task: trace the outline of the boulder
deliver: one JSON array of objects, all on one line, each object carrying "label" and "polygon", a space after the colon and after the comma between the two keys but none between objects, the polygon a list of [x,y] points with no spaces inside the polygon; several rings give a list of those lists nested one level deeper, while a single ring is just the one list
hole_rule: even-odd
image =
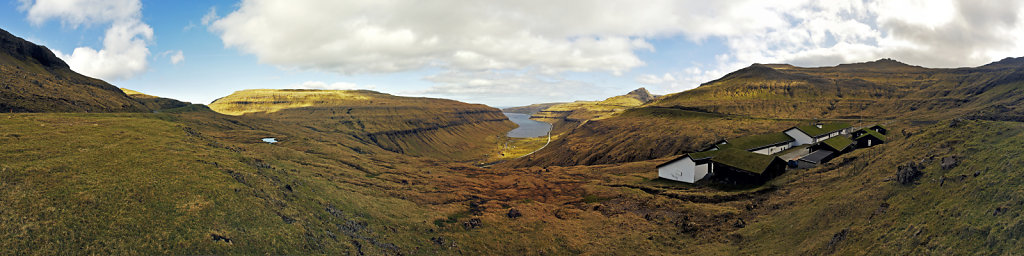
[{"label": "boulder", "polygon": [[922,169],[924,169],[923,164],[911,162],[911,163],[904,165],[898,166],[896,174],[896,179],[900,184],[904,185],[908,185],[912,184],[923,175]]},{"label": "boulder", "polygon": [[511,208],[506,215],[510,218],[513,219],[514,219],[518,218],[522,216],[522,213],[518,210],[514,208]]}]

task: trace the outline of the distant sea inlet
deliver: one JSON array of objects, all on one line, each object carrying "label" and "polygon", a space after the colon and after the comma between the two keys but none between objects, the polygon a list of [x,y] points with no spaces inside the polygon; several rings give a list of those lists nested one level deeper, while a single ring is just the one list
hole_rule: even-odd
[{"label": "distant sea inlet", "polygon": [[529,119],[531,115],[527,114],[514,113],[502,112],[507,116],[509,120],[519,125],[519,127],[508,132],[506,136],[516,138],[523,138],[540,137],[548,135],[552,127],[551,123],[542,122]]}]

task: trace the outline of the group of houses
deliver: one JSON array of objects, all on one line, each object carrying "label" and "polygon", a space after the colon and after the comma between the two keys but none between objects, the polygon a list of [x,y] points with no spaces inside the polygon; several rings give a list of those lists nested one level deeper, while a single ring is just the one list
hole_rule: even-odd
[{"label": "group of houses", "polygon": [[792,127],[781,132],[748,136],[719,141],[699,152],[685,154],[657,166],[660,178],[690,183],[694,183],[708,177],[712,177],[728,183],[745,184],[753,184],[762,183],[785,172],[787,168],[808,168],[827,161],[841,154],[860,148],[868,147],[886,142],[888,131],[884,126],[876,125],[854,131],[851,125],[842,123],[808,125]]}]

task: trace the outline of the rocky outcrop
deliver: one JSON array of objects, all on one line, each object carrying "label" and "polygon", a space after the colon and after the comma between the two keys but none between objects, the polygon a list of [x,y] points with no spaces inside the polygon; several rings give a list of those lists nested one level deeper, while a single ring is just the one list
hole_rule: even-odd
[{"label": "rocky outcrop", "polygon": [[646,88],[641,87],[637,89],[626,94],[625,96],[634,98],[642,102],[647,102],[654,99],[655,97],[651,94],[648,92]]},{"label": "rocky outcrop", "polygon": [[913,162],[905,165],[898,166],[896,173],[896,181],[902,185],[909,185],[914,184],[923,174],[922,170],[926,167],[922,164]]}]

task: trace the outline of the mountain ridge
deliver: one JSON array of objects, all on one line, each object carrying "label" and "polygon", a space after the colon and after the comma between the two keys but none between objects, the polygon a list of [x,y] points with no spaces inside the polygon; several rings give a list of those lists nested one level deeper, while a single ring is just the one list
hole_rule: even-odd
[{"label": "mountain ridge", "polygon": [[0,111],[7,112],[148,112],[152,109],[132,99],[117,87],[98,79],[91,78],[72,71],[68,65],[44,46],[37,45],[0,29],[0,91]]},{"label": "mountain ridge", "polygon": [[[994,64],[977,68],[931,69],[907,65],[890,59],[817,68],[802,68],[784,64],[754,64],[687,91],[670,94],[610,117],[585,123],[553,141],[548,146],[529,157],[509,162],[509,166],[562,166],[608,164],[647,160],[696,151],[718,140],[778,130],[800,123],[810,123],[816,120],[887,120],[903,122],[931,122],[953,118],[963,118],[987,120],[1024,120],[1024,63],[1021,58],[1008,58]],[[722,118],[706,119],[706,115],[715,115]]]}]

